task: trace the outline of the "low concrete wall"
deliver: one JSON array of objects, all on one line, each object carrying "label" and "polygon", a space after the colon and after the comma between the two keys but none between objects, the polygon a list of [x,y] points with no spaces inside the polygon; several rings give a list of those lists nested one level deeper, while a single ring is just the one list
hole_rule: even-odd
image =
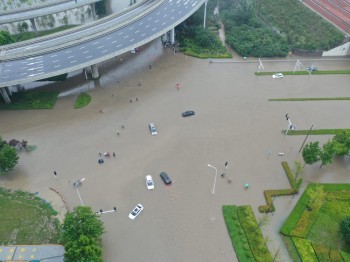
[{"label": "low concrete wall", "polygon": [[322,55],[323,56],[349,56],[350,54],[350,42],[348,42],[344,44],[334,48],[328,51],[324,51]]},{"label": "low concrete wall", "polygon": [[315,57],[321,57],[323,52],[324,51],[312,51],[300,49],[293,49],[293,53],[300,56]]}]

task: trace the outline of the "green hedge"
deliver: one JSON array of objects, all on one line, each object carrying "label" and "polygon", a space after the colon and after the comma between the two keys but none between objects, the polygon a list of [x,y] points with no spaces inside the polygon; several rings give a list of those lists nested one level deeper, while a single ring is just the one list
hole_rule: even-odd
[{"label": "green hedge", "polygon": [[[308,130],[290,130],[288,131],[288,135],[307,135],[308,133],[311,135],[334,135],[343,130],[350,131],[350,129],[314,129],[316,130],[311,130],[311,132]],[[282,130],[281,133],[285,134],[286,130]]]},{"label": "green hedge", "polygon": [[300,187],[302,182],[302,179],[295,180],[295,176],[291,169],[290,169],[289,165],[287,161],[282,161],[282,167],[283,167],[286,174],[290,183],[290,184],[293,189],[299,190]]},{"label": "green hedge", "polygon": [[350,100],[350,97],[321,97],[317,98],[280,98],[268,99],[268,101],[328,101],[345,100]]},{"label": "green hedge", "polygon": [[306,239],[302,238],[292,237],[293,241],[298,251],[301,261],[306,262],[318,262],[318,260],[314,250],[310,241]]},{"label": "green hedge", "polygon": [[296,226],[300,218],[307,206],[309,200],[307,195],[306,192],[309,187],[313,187],[316,185],[314,184],[309,184],[300,198],[296,205],[287,219],[280,230],[282,234],[287,236],[291,236],[291,232]]},{"label": "green hedge", "polygon": [[265,205],[259,206],[259,211],[264,213],[269,212],[274,212],[275,208],[273,202],[273,197],[281,196],[286,195],[293,195],[298,193],[299,191],[300,186],[302,182],[302,178],[297,180],[299,181],[295,182],[295,177],[288,164],[286,161],[282,161],[282,165],[292,188],[292,189],[271,190],[265,190],[264,193],[265,198],[267,203],[267,205]]},{"label": "green hedge", "polygon": [[[314,71],[310,74],[314,75],[318,75],[335,74],[350,74],[350,70],[324,70],[320,71]],[[278,72],[281,73],[284,75],[309,75],[309,72],[307,71],[282,71]],[[255,72],[255,75],[258,76],[271,76],[277,72],[263,72],[259,71],[261,72]]]},{"label": "green hedge", "polygon": [[240,262],[248,262],[255,261],[253,254],[249,246],[248,240],[242,227],[239,220],[237,211],[239,207],[232,205],[225,205],[221,208],[223,209],[223,214],[227,229],[233,246],[237,257]]},{"label": "green hedge", "polygon": [[256,220],[251,206],[240,206],[237,211],[240,222],[248,240],[250,248],[256,261],[260,262],[265,262],[272,261],[272,257],[267,247],[266,242],[263,236]]},{"label": "green hedge", "polygon": [[317,209],[313,208],[312,210],[306,209],[304,211],[301,215],[297,223],[294,228],[290,233],[293,236],[299,237],[306,238],[313,225],[314,224],[318,214],[320,207]]},{"label": "green hedge", "polygon": [[267,204],[268,205],[265,205],[259,206],[259,211],[263,213],[272,212],[276,211],[273,203],[273,198],[278,196],[293,195],[298,193],[298,190],[294,189],[284,189],[282,190],[264,190],[264,194]]}]

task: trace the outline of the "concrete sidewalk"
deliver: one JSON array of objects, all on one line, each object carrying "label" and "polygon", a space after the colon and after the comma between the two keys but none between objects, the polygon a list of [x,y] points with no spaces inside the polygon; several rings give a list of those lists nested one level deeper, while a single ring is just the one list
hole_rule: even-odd
[{"label": "concrete sidewalk", "polygon": [[13,246],[0,246],[0,261],[31,261],[54,262],[64,262],[64,247],[60,245],[27,245],[29,246],[23,245]]}]

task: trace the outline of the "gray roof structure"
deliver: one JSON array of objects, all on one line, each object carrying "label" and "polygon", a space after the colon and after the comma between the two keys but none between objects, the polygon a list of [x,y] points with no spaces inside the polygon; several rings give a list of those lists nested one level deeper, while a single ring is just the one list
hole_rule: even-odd
[{"label": "gray roof structure", "polygon": [[15,245],[13,246],[0,246],[0,261],[8,261],[6,262],[15,261],[30,261],[53,262],[64,262],[64,247],[60,245]]}]

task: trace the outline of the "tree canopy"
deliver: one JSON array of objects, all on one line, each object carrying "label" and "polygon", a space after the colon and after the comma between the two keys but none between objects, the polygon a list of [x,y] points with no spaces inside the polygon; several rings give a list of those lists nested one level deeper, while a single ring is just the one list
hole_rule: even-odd
[{"label": "tree canopy", "polygon": [[14,168],[18,162],[19,156],[18,158],[17,152],[15,148],[9,145],[4,141],[2,139],[0,135],[0,175],[3,175]]},{"label": "tree canopy", "polygon": [[344,240],[348,243],[350,243],[350,217],[347,217],[343,219],[340,224],[340,231],[343,236]]},{"label": "tree canopy", "polygon": [[319,146],[319,142],[317,140],[316,142],[312,142],[308,144],[306,144],[302,151],[302,155],[305,163],[307,164],[311,164],[315,163],[320,160],[319,153],[320,155],[321,150]]},{"label": "tree canopy", "polygon": [[90,207],[84,206],[77,206],[73,211],[66,214],[63,225],[63,240],[65,244],[65,249],[66,251],[64,257],[65,262],[103,262],[102,258],[101,237],[104,231],[103,223],[99,220],[98,216],[94,213]]},{"label": "tree canopy", "polygon": [[321,150],[318,142],[312,142],[306,145],[303,149],[302,154],[305,164],[311,164],[315,163],[321,159],[321,167],[328,164],[332,163],[333,158],[336,154],[336,156],[345,156],[350,154],[350,132],[346,130],[342,130],[336,134],[333,138],[323,145]]}]

